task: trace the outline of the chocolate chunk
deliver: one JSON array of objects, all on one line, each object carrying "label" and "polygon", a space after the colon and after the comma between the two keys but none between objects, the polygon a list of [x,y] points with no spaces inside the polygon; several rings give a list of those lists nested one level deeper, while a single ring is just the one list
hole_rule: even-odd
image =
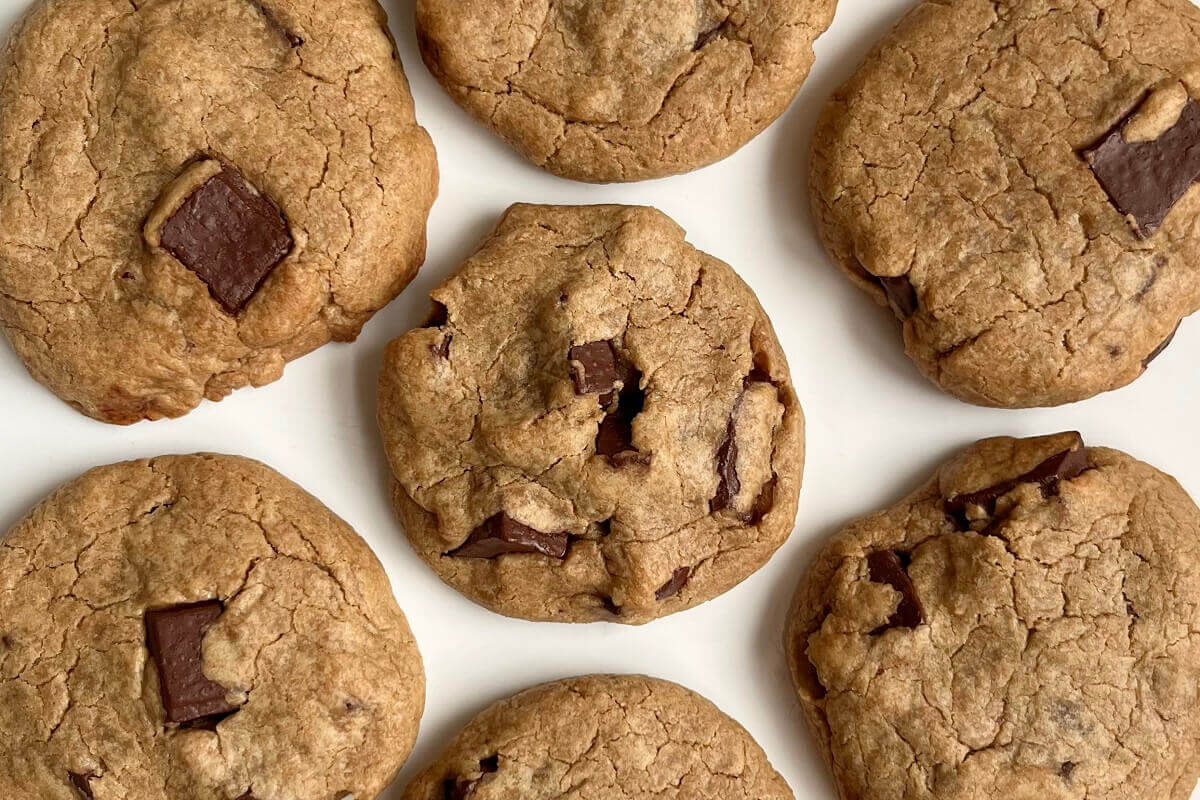
[{"label": "chocolate chunk", "polygon": [[656,600],[661,601],[677,595],[681,592],[687,582],[691,572],[691,567],[680,567],[675,569],[670,579],[659,588],[655,594]]},{"label": "chocolate chunk", "polygon": [[1179,325],[1177,325],[1175,329],[1169,334],[1165,340],[1146,356],[1142,363],[1143,369],[1149,366],[1149,364],[1165,351],[1172,342],[1178,331]]},{"label": "chocolate chunk", "polygon": [[491,559],[505,554],[524,553],[539,553],[553,558],[564,559],[568,548],[569,535],[565,532],[541,532],[516,521],[501,511],[494,515],[473,531],[464,544],[445,554],[454,557]]},{"label": "chocolate chunk", "polygon": [[87,800],[93,800],[94,796],[90,786],[90,781],[95,775],[85,775],[68,771],[68,776],[72,785],[81,797]]},{"label": "chocolate chunk", "polygon": [[889,618],[887,622],[873,633],[880,633],[884,630],[897,627],[914,628],[925,622],[924,612],[914,585],[907,573],[906,567],[898,553],[888,550],[874,552],[868,555],[867,562],[871,581],[886,584],[901,593],[902,597],[897,609]]},{"label": "chocolate chunk", "polygon": [[1061,764],[1059,771],[1059,775],[1065,780],[1069,781],[1077,765],[1073,762],[1067,761]]},{"label": "chocolate chunk", "polygon": [[1122,215],[1132,219],[1137,236],[1144,239],[1154,233],[1170,211],[1200,174],[1200,106],[1190,98],[1184,106],[1177,122],[1156,139],[1149,141],[1127,142],[1122,131],[1125,118],[1097,144],[1082,153],[1092,171],[1114,206]]},{"label": "chocolate chunk", "polygon": [[615,616],[620,615],[620,606],[617,605],[611,596],[604,595],[599,597],[600,603],[606,611]]},{"label": "chocolate chunk", "polygon": [[568,362],[577,395],[596,393],[607,395],[612,392],[620,378],[617,365],[617,355],[611,341],[603,340],[572,346],[568,353]]},{"label": "chocolate chunk", "polygon": [[733,500],[740,491],[741,486],[736,467],[738,453],[736,441],[736,433],[732,415],[727,426],[726,435],[719,447],[716,456],[716,470],[719,477],[719,481],[716,493],[710,502],[710,512],[715,512],[728,508]]},{"label": "chocolate chunk", "polygon": [[1014,478],[986,488],[947,499],[945,505],[946,510],[964,530],[969,528],[967,512],[970,507],[979,506],[989,515],[995,514],[996,501],[1023,483],[1037,483],[1045,496],[1056,495],[1060,481],[1073,479],[1087,467],[1087,451],[1080,436],[1076,434],[1077,444],[1072,448],[1053,455],[1027,472]]},{"label": "chocolate chunk", "polygon": [[479,761],[480,775],[469,779],[459,778],[447,778],[443,783],[443,792],[444,800],[467,800],[472,797],[476,789],[480,784],[490,780],[498,770],[499,764],[499,757],[494,755]]},{"label": "chocolate chunk", "polygon": [[205,632],[224,611],[220,601],[214,600],[146,612],[147,646],[158,670],[162,701],[168,722],[182,723],[232,711],[238,708],[226,701],[226,689],[204,676],[202,660],[202,643]]},{"label": "chocolate chunk", "polygon": [[160,234],[161,245],[207,284],[214,299],[231,315],[239,312],[272,271],[290,252],[293,241],[281,212],[270,200],[254,191],[237,171],[227,166],[195,190],[163,225]]},{"label": "chocolate chunk", "polygon": [[609,407],[599,426],[595,442],[596,454],[607,458],[615,466],[649,463],[649,455],[640,453],[633,444],[633,421],[644,408],[645,394],[640,386],[641,372],[624,361],[617,363],[617,372],[621,387],[615,394],[615,406],[612,392],[600,399]]},{"label": "chocolate chunk", "polygon": [[916,291],[907,275],[890,277],[875,276],[876,280],[882,288],[893,311],[902,320],[906,320],[917,312],[919,305],[918,297]]}]

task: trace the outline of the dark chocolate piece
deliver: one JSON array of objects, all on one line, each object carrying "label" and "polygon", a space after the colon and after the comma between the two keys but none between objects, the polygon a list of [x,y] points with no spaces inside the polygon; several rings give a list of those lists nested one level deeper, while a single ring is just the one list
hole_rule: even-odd
[{"label": "dark chocolate piece", "polygon": [[901,320],[906,320],[916,313],[919,307],[919,301],[916,291],[907,275],[893,277],[875,276],[877,281],[883,290],[891,308]]},{"label": "dark chocolate piece", "polygon": [[655,594],[656,600],[661,601],[677,595],[681,592],[687,582],[691,572],[691,568],[686,566],[675,569],[670,579],[659,588]]},{"label": "dark chocolate piece", "polygon": [[640,453],[633,444],[633,421],[644,408],[645,394],[640,385],[641,373],[634,367],[621,359],[615,365],[616,379],[622,383],[618,392],[611,392],[601,397],[601,403],[607,407],[607,411],[598,428],[595,443],[596,454],[605,457],[615,466],[620,467],[632,464],[649,464],[649,455]]},{"label": "dark chocolate piece", "polygon": [[94,796],[90,786],[90,780],[95,775],[85,775],[68,771],[68,776],[72,785],[81,797],[87,800],[93,800]]},{"label": "dark chocolate piece", "polygon": [[569,535],[565,532],[542,532],[525,525],[500,512],[491,517],[473,531],[464,544],[445,554],[454,557],[491,559],[505,554],[524,553],[537,553],[559,559],[565,558],[568,547]]},{"label": "dark chocolate piece", "polygon": [[226,167],[193,192],[163,225],[160,234],[161,245],[205,282],[215,300],[230,314],[238,313],[274,269],[290,252],[293,241],[281,212],[270,200],[254,191],[237,171],[230,167]]},{"label": "dark chocolate piece", "polygon": [[604,595],[598,597],[603,608],[611,614],[617,616],[621,614],[620,607],[614,601],[611,596]]},{"label": "dark chocolate piece", "polygon": [[1124,119],[1097,144],[1082,153],[1115,208],[1124,216],[1133,218],[1136,234],[1144,239],[1155,232],[1170,211],[1200,174],[1200,106],[1190,98],[1184,106],[1176,123],[1153,141],[1127,142],[1121,130],[1128,118]]},{"label": "dark chocolate piece", "polygon": [[494,755],[479,761],[480,776],[468,779],[461,778],[457,779],[448,778],[443,781],[443,790],[444,800],[469,800],[473,795],[476,789],[480,784],[492,779],[493,775],[498,771],[499,760],[498,756]]},{"label": "dark chocolate piece", "polygon": [[1149,364],[1165,351],[1172,342],[1178,331],[1179,325],[1177,325],[1175,329],[1169,334],[1165,340],[1146,356],[1142,363],[1143,369],[1149,366]]},{"label": "dark chocolate piece", "polygon": [[1077,441],[1075,446],[1052,456],[1025,473],[1014,478],[980,490],[955,496],[944,501],[946,510],[965,531],[969,526],[967,511],[971,506],[980,506],[989,515],[994,514],[996,501],[1023,483],[1037,483],[1045,496],[1056,495],[1060,481],[1073,479],[1088,466],[1087,451],[1079,434],[1075,434]]},{"label": "dark chocolate piece", "polygon": [[907,573],[905,564],[896,552],[888,550],[874,552],[868,555],[867,562],[871,581],[886,584],[901,593],[902,597],[898,606],[886,623],[873,633],[880,633],[885,630],[896,627],[915,628],[925,621],[924,611],[913,583]]},{"label": "dark chocolate piece", "polygon": [[1068,761],[1061,763],[1059,774],[1063,779],[1069,781],[1077,765],[1073,762]]},{"label": "dark chocolate piece", "polygon": [[715,462],[719,481],[716,493],[710,502],[710,512],[716,512],[727,508],[740,491],[740,481],[737,473],[736,466],[738,452],[737,448],[734,422],[731,416],[727,426],[726,434],[717,451]]},{"label": "dark chocolate piece", "polygon": [[235,710],[237,706],[226,702],[227,689],[204,676],[202,660],[202,643],[205,632],[224,611],[220,601],[213,600],[146,612],[147,646],[157,668],[162,701],[168,723],[184,723]]},{"label": "dark chocolate piece", "polygon": [[619,379],[616,352],[610,340],[591,342],[571,347],[568,353],[568,362],[576,393],[580,395],[598,393],[605,396],[611,393]]}]

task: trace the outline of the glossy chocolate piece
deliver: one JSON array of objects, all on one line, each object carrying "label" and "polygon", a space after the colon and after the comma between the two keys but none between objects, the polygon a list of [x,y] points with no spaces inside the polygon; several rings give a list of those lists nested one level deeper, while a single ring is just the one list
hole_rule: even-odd
[{"label": "glossy chocolate piece", "polygon": [[505,554],[524,553],[537,553],[559,559],[565,558],[570,536],[565,532],[542,532],[525,525],[500,512],[494,515],[473,531],[464,544],[445,554],[453,557],[491,559]]},{"label": "glossy chocolate piece", "polygon": [[227,689],[204,676],[202,658],[202,643],[205,632],[222,615],[223,607],[218,600],[204,602],[145,612],[147,646],[158,672],[162,702],[168,723],[185,723],[220,714],[227,714],[238,707],[226,701]]},{"label": "glossy chocolate piece", "polygon": [[907,628],[915,628],[924,622],[925,618],[923,607],[919,599],[915,586],[907,573],[906,567],[898,553],[886,550],[873,552],[866,557],[871,581],[889,585],[902,595],[901,601],[884,626],[873,633],[879,633],[887,629],[900,627]]}]

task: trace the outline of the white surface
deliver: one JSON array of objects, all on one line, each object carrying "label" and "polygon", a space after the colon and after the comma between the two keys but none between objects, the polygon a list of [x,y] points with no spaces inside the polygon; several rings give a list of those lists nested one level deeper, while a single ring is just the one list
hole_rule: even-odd
[{"label": "white surface", "polygon": [[[0,530],[4,530],[53,487],[92,466],[137,457],[204,450],[243,454],[263,461],[300,483],[353,525],[379,554],[419,642],[428,675],[427,707],[417,748],[397,783],[383,797],[394,800],[409,777],[429,762],[471,716],[491,701],[538,682],[588,672],[640,672],[672,679],[704,694],[750,730],[800,798],[833,798],[833,792],[794,701],[781,644],[784,616],[801,570],[821,542],[849,519],[892,502],[922,482],[937,463],[976,438],[999,434],[1029,435],[1078,428],[1088,442],[1121,448],[1173,474],[1194,494],[1200,495],[1200,422],[1195,417],[1200,325],[1185,322],[1174,343],[1133,386],[1072,406],[1019,412],[974,408],[938,392],[904,356],[895,320],[849,283],[826,259],[813,232],[807,201],[807,155],[813,124],[825,99],[908,6],[908,0],[843,0],[832,28],[817,44],[817,65],[791,109],[770,129],[730,159],[696,173],[637,185],[592,186],[559,179],[531,167],[462,113],[437,86],[416,54],[411,0],[384,0],[415,95],[418,117],[437,145],[442,179],[430,222],[427,266],[406,292],[374,318],[354,345],[330,345],[288,366],[283,379],[266,388],[241,390],[222,403],[206,403],[183,419],[120,428],[83,418],[32,380],[8,347],[0,344],[0,435],[4,456],[0,461]],[[427,292],[469,253],[505,207],[515,201],[566,203],[622,202],[657,206],[683,225],[694,245],[731,263],[758,293],[780,335],[808,421],[808,461],[795,532],[769,564],[733,591],[700,607],[638,628],[607,624],[575,626],[515,621],[487,612],[446,587],[413,555],[389,508],[387,468],[375,426],[375,378],[386,341],[421,321],[428,308]],[[27,0],[0,0],[0,27],[6,28],[27,5]]]}]

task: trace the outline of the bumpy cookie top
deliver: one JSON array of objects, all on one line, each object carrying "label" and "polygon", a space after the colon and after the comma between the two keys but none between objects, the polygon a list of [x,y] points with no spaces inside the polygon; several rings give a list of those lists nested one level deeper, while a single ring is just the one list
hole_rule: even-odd
[{"label": "bumpy cookie top", "polygon": [[455,100],[539,166],[564,177],[597,182],[638,180],[689,171],[730,155],[771,123],[790,103],[813,62],[812,43],[831,23],[836,0],[602,0],[417,0],[416,11],[419,42],[427,66]]},{"label": "bumpy cookie top", "polygon": [[905,349],[926,375],[946,390],[969,402],[1004,407],[1051,405],[1074,401],[1124,385],[1140,375],[1184,317],[1200,307],[1200,229],[1194,224],[1200,196],[1191,186],[1200,173],[1200,155],[1190,144],[1200,132],[1199,94],[1200,11],[1186,0],[1089,1],[1009,0],[922,2],[872,51],[853,78],[832,98],[817,129],[812,160],[813,207],[825,243],[841,267],[904,320]]},{"label": "bumpy cookie top", "polygon": [[0,56],[0,323],[33,376],[87,415],[118,424],[177,415],[246,384],[261,385],[279,378],[285,362],[332,340],[352,340],[372,313],[394,297],[414,275],[424,257],[425,219],[436,188],[436,165],[429,137],[414,121],[411,98],[380,7],[366,0],[43,0],[17,25]]},{"label": "bumpy cookie top", "polygon": [[316,499],[262,464],[235,457],[199,455],[158,458],[97,468],[57,490],[0,540],[0,795],[11,800],[334,800],[347,793],[370,800],[390,781],[413,745],[425,698],[420,654],[381,567],[363,541]]},{"label": "bumpy cookie top", "polygon": [[593,675],[544,684],[497,703],[476,716],[447,748],[443,755],[408,787],[402,800],[553,800],[564,796],[584,800],[692,800],[699,797],[726,800],[792,800],[793,794],[749,733],[706,699],[676,684],[642,676]]},{"label": "bumpy cookie top", "polygon": [[497,612],[533,619],[639,623],[704,602],[743,580],[767,560],[792,531],[802,470],[803,419],[775,333],[752,292],[726,264],[689,246],[680,228],[656,209],[619,206],[563,207],[519,205],[510,208],[476,254],[431,295],[440,309],[432,321],[389,344],[380,380],[379,421],[394,474],[396,507],[415,549],[447,583]]},{"label": "bumpy cookie top", "polygon": [[1029,439],[994,438],[978,443],[942,467],[924,487],[894,506],[853,523],[826,545],[811,567],[797,595],[787,645],[801,701],[844,800],[978,800],[1005,796],[1019,800],[1187,800],[1200,772],[1200,633],[1200,510],[1172,478],[1117,451],[1084,447],[1077,433]]}]

